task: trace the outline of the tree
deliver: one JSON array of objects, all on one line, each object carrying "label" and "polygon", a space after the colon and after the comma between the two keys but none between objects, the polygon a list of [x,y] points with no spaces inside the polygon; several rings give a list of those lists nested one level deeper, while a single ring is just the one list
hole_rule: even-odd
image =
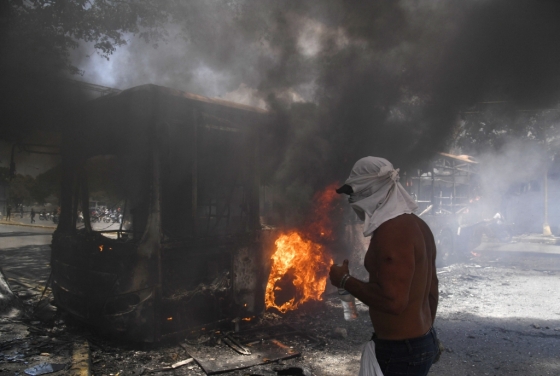
[{"label": "tree", "polygon": [[551,157],[560,152],[559,144],[560,138],[560,108],[554,108],[537,110],[521,108],[508,103],[481,103],[465,112],[455,128],[452,146],[464,153],[471,154],[477,154],[494,150],[499,150],[513,140],[530,142],[540,144],[543,153]]},{"label": "tree", "polygon": [[116,48],[125,44],[128,36],[137,35],[148,41],[157,40],[165,35],[163,26],[167,20],[167,14],[159,2],[148,0],[5,0],[0,3],[0,77],[2,84],[1,93],[0,110],[3,115],[3,126],[0,131],[0,138],[13,142],[18,142],[33,129],[56,129],[68,119],[68,115],[81,98],[77,96],[75,91],[69,90],[64,77],[80,73],[80,69],[71,62],[70,51],[79,47],[79,41],[91,43],[97,52],[107,58],[114,52]]},{"label": "tree", "polygon": [[10,187],[9,191],[10,196],[10,200],[14,205],[15,207],[19,207],[21,205],[28,205],[33,204],[33,199],[31,193],[34,187],[35,183],[35,179],[28,175],[23,175],[17,174],[10,182]]},{"label": "tree", "polygon": [[60,195],[60,186],[61,170],[60,165],[58,165],[41,174],[36,177],[35,182],[31,190],[31,196],[36,203],[40,204],[44,204],[48,198],[53,196],[58,199]]}]

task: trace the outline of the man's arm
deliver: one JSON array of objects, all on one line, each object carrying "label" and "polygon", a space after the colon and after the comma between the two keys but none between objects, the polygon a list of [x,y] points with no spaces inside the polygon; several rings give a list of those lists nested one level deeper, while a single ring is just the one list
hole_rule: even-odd
[{"label": "man's arm", "polygon": [[404,311],[408,305],[411,285],[415,270],[414,245],[408,238],[392,231],[386,231],[376,235],[376,239],[370,243],[369,251],[373,257],[366,257],[366,266],[370,273],[370,282],[364,282],[352,277],[348,279],[345,285],[345,289],[373,310],[391,314],[398,315]]}]

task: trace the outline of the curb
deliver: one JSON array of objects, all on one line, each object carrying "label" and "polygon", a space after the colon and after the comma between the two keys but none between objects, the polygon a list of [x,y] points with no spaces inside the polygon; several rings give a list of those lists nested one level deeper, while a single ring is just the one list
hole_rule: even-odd
[{"label": "curb", "polygon": [[516,242],[525,243],[534,243],[552,245],[560,245],[560,238],[555,237],[551,237],[541,236],[543,237],[535,236],[531,236],[527,237],[513,237],[512,240]]},{"label": "curb", "polygon": [[84,341],[75,342],[73,346],[72,360],[72,364],[69,370],[69,375],[76,376],[91,376],[91,370],[90,351],[89,344],[87,340],[82,340]]},{"label": "curb", "polygon": [[0,223],[0,225],[10,225],[26,227],[44,228],[47,229],[56,229],[57,226],[48,226],[36,224],[29,224],[17,222],[7,221],[1,220]]}]

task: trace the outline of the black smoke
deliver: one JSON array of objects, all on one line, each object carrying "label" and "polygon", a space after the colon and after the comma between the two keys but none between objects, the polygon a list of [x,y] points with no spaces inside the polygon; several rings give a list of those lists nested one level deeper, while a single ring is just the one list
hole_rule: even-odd
[{"label": "black smoke", "polygon": [[[305,207],[313,193],[335,180],[344,181],[355,160],[368,155],[382,156],[404,169],[417,166],[439,151],[446,150],[460,123],[460,114],[482,101],[506,101],[515,108],[538,108],[558,105],[560,77],[560,3],[556,1],[488,0],[464,1],[417,0],[352,2],[328,0],[319,2],[288,0],[280,2],[266,2],[254,0],[219,2],[196,0],[187,2],[163,1],[160,6],[168,11],[167,38],[155,44],[131,37],[126,48],[119,51],[112,61],[112,76],[116,86],[122,89],[149,82],[192,92],[266,106],[272,112],[262,149],[267,152],[263,169],[264,182],[283,187],[284,200],[295,208]],[[80,68],[92,70],[86,60],[79,60]]]}]

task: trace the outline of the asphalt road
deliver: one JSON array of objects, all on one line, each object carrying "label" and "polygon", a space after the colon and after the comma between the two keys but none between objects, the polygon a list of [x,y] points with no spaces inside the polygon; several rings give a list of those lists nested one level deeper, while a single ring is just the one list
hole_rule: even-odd
[{"label": "asphalt road", "polygon": [[440,302],[436,324],[443,342],[447,350],[439,363],[433,366],[430,375],[560,375],[560,295],[560,246],[531,243],[484,243],[468,261],[438,270],[440,282]]},{"label": "asphalt road", "polygon": [[11,282],[18,281],[26,285],[33,286],[44,286],[48,278],[50,271],[50,246],[53,229],[11,225],[0,225],[0,266]]}]

